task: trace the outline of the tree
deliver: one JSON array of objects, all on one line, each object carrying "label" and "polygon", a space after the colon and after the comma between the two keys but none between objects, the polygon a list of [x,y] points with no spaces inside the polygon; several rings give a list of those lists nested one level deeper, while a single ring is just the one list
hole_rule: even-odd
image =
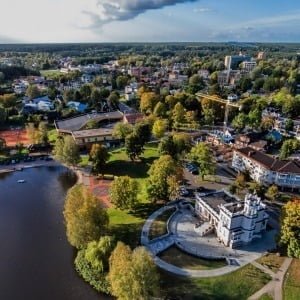
[{"label": "tree", "polygon": [[85,84],[81,86],[80,90],[80,94],[82,98],[82,101],[87,102],[89,102],[91,96],[92,90],[92,88],[90,84]]},{"label": "tree", "polygon": [[197,74],[195,74],[191,76],[189,80],[188,91],[189,93],[194,94],[196,93],[204,87],[204,83],[202,78]]},{"label": "tree", "polygon": [[40,96],[40,92],[37,86],[35,85],[29,85],[26,91],[26,96],[30,98],[31,100],[36,98]]},{"label": "tree", "polygon": [[134,208],[137,202],[138,186],[138,185],[137,181],[133,179],[128,176],[123,176],[115,178],[110,189],[110,195],[111,201],[115,206],[115,207],[120,209],[123,210],[130,209]]},{"label": "tree", "polygon": [[148,194],[153,201],[160,200],[169,200],[170,196],[170,184],[169,177],[175,176],[178,182],[182,179],[182,169],[178,166],[176,162],[171,156],[167,155],[163,155],[158,159],[154,161],[150,168],[149,172],[149,181]]},{"label": "tree", "polygon": [[108,223],[108,216],[106,211],[101,207],[101,203],[87,188],[82,185],[76,185],[68,191],[66,198],[64,209],[64,215],[66,227],[67,237],[71,245],[79,249],[86,247],[88,243],[95,240],[99,240],[101,236],[105,235]]},{"label": "tree", "polygon": [[48,137],[48,130],[47,123],[45,122],[40,122],[38,128],[39,136],[39,140],[38,142],[40,143],[47,144],[49,140]]},{"label": "tree", "polygon": [[0,105],[0,124],[4,124],[7,119],[7,110],[3,107]]},{"label": "tree", "polygon": [[201,142],[192,148],[190,154],[190,158],[194,161],[199,165],[199,173],[203,181],[205,175],[211,175],[215,173],[215,164],[214,160],[213,155],[209,147],[205,143]]},{"label": "tree", "polygon": [[5,108],[9,108],[14,107],[17,103],[17,99],[15,95],[13,94],[3,94],[5,95],[0,95],[0,105]]},{"label": "tree", "polygon": [[169,176],[167,179],[168,187],[169,199],[172,200],[177,200],[180,195],[180,185],[177,177],[173,175],[174,176]]},{"label": "tree", "polygon": [[118,93],[116,92],[111,92],[108,98],[108,102],[110,106],[111,107],[115,109],[118,108],[119,103],[119,99],[120,97]]},{"label": "tree", "polygon": [[279,191],[277,186],[275,185],[271,185],[268,189],[266,195],[270,200],[275,201],[277,199]]},{"label": "tree", "polygon": [[72,90],[65,90],[63,94],[63,97],[64,103],[68,104],[67,103],[74,100],[74,91]]},{"label": "tree", "polygon": [[138,158],[143,153],[144,149],[144,143],[141,142],[141,137],[134,132],[126,136],[125,141],[125,146],[126,152],[130,159],[133,161]]},{"label": "tree", "polygon": [[173,136],[172,136],[168,135],[170,136],[165,137],[160,141],[158,149],[160,154],[166,155],[170,155],[171,157],[175,159],[177,155],[177,150],[175,146],[174,139],[173,141]]},{"label": "tree", "polygon": [[153,92],[146,92],[141,95],[140,105],[140,109],[143,113],[147,114],[152,113],[155,106],[158,103],[159,99],[159,95],[158,95]]},{"label": "tree", "polygon": [[248,116],[244,113],[240,113],[233,119],[232,124],[232,126],[239,131],[241,131],[245,128],[248,123]]},{"label": "tree", "polygon": [[172,112],[172,118],[174,123],[174,127],[176,127],[180,124],[185,122],[185,110],[181,103],[177,103],[174,108]]},{"label": "tree", "polygon": [[92,163],[92,167],[94,172],[98,173],[102,170],[106,163],[109,158],[109,154],[106,147],[101,144],[93,144],[89,155],[89,159]]},{"label": "tree", "polygon": [[282,145],[280,151],[280,159],[285,159],[287,158],[295,152],[300,148],[300,142],[296,139],[287,139],[289,140],[285,140]]},{"label": "tree", "polygon": [[133,278],[131,275],[130,271],[132,267],[132,252],[130,247],[121,242],[118,242],[116,247],[113,251],[109,259],[109,272],[108,277],[111,287],[111,291],[112,295],[116,297],[120,300],[130,300],[134,299],[132,290],[133,284]]},{"label": "tree", "polygon": [[294,122],[293,120],[289,118],[290,119],[287,119],[285,126],[285,130],[288,131],[293,131],[294,127]]},{"label": "tree", "polygon": [[66,136],[62,139],[63,138],[58,138],[55,145],[54,150],[54,154],[57,160],[62,161],[60,162],[65,163],[68,165],[75,166],[80,160],[80,156],[78,147],[74,140],[71,136]]},{"label": "tree", "polygon": [[154,123],[152,130],[152,134],[158,139],[162,138],[164,135],[166,131],[167,127],[166,120],[161,119],[157,119]]},{"label": "tree", "polygon": [[300,199],[296,199],[288,202],[283,209],[283,216],[281,224],[281,243],[287,246],[287,251],[289,256],[292,257],[300,258]]},{"label": "tree", "polygon": [[110,286],[107,278],[107,274],[109,269],[109,258],[115,246],[115,241],[113,237],[108,236],[104,236],[99,239],[100,240],[89,242],[86,248],[78,251],[75,261],[75,266],[76,270],[83,278],[87,282],[98,291],[109,293],[110,289]]},{"label": "tree", "polygon": [[116,80],[116,83],[117,87],[119,90],[125,88],[126,84],[127,86],[128,81],[128,77],[126,76],[120,75],[122,76],[118,76]]},{"label": "tree", "polygon": [[153,123],[150,117],[149,116],[147,120],[138,121],[135,125],[134,128],[134,133],[138,136],[140,137],[141,142],[143,145],[148,142],[150,141],[151,137],[152,129],[152,125]]},{"label": "tree", "polygon": [[26,127],[26,132],[28,136],[31,143],[33,144],[38,143],[39,139],[39,133],[37,129],[35,127],[34,123],[28,123]]},{"label": "tree", "polygon": [[238,174],[235,180],[235,186],[236,186],[238,191],[241,191],[246,188],[246,179],[245,174],[241,173],[239,174]]},{"label": "tree", "polygon": [[132,252],[130,248],[121,242],[118,243],[109,260],[110,266],[109,279],[111,286],[112,294],[120,300],[133,300],[131,299],[149,300],[158,295],[159,289],[159,276],[152,257],[144,247],[138,247]]},{"label": "tree", "polygon": [[127,123],[118,122],[114,127],[113,131],[113,135],[114,137],[119,139],[124,140],[126,137],[127,136],[133,132],[133,126],[131,124]]},{"label": "tree", "polygon": [[156,117],[164,117],[166,115],[167,109],[165,104],[161,102],[159,102],[155,105],[153,113]]}]

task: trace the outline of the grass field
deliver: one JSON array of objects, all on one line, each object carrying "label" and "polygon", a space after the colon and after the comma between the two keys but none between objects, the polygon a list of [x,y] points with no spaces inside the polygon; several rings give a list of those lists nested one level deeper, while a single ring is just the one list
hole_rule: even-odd
[{"label": "grass field", "polygon": [[258,259],[257,262],[270,269],[275,273],[276,273],[284,261],[285,258],[283,257],[278,256],[275,254],[270,253]]},{"label": "grass field", "polygon": [[149,232],[149,236],[150,240],[156,238],[165,234],[167,234],[167,222],[170,217],[176,210],[177,209],[173,208],[166,211],[157,217],[153,222],[150,228]]},{"label": "grass field", "polygon": [[298,259],[294,259],[291,264],[287,272],[283,288],[284,300],[299,300],[300,298],[300,260]]},{"label": "grass field", "polygon": [[176,247],[171,247],[165,251],[160,254],[159,257],[163,260],[178,267],[183,268],[194,270],[206,270],[220,268],[226,266],[227,264],[225,260],[215,261],[217,260],[209,260],[201,259],[185,253],[180,250]]},{"label": "grass field", "polygon": [[204,300],[223,300],[227,299],[234,300],[245,300],[254,293],[264,286],[268,282],[271,280],[270,276],[251,265],[248,265],[232,273],[225,275],[211,278],[193,279],[175,276],[169,273],[161,272],[161,277],[162,289],[165,295],[168,295],[169,299],[173,299]]},{"label": "grass field", "polygon": [[41,70],[40,72],[43,77],[47,77],[49,79],[54,78],[62,74],[60,71],[61,70],[54,69],[56,70]]},{"label": "grass field", "polygon": [[148,175],[147,173],[153,161],[158,158],[158,151],[156,145],[146,145],[144,154],[142,156],[140,161],[134,162],[130,161],[125,151],[125,148],[120,148],[110,152],[111,156],[105,168],[104,173],[119,176],[123,176],[127,175],[137,180],[139,184],[140,190],[138,196],[139,204],[131,211],[123,211],[113,208],[109,208],[108,211],[110,222],[110,232],[115,235],[117,239],[126,243],[133,247],[139,246],[141,229],[147,217],[159,207],[158,205],[150,202],[147,198],[146,186]]},{"label": "grass field", "polygon": [[273,300],[273,297],[266,293],[267,294],[263,294],[259,299],[260,300]]}]

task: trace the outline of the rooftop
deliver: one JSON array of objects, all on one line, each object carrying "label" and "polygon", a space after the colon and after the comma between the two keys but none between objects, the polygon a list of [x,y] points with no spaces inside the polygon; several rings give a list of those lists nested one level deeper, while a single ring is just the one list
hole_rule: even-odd
[{"label": "rooftop", "polygon": [[264,153],[259,151],[257,151],[250,147],[246,147],[241,149],[236,149],[235,151],[241,154],[246,157],[250,158],[270,170],[282,173],[287,173],[300,174],[300,162],[295,160],[280,160]]},{"label": "rooftop", "polygon": [[[201,200],[208,204],[213,210],[219,214],[220,210],[220,206],[225,205],[228,210],[233,209],[231,210],[235,210],[240,202],[235,197],[231,195],[227,192],[223,190],[203,195],[200,196]],[[240,211],[243,208],[239,208]],[[236,212],[237,210],[236,211],[232,211],[232,212]]]},{"label": "rooftop", "polygon": [[93,129],[77,131],[72,132],[73,137],[76,138],[84,138],[95,137],[112,135],[113,131],[113,129],[109,128],[101,128],[97,129]]},{"label": "rooftop", "polygon": [[58,121],[56,121],[56,127],[59,131],[66,132],[80,131],[90,120],[94,120],[98,122],[105,120],[109,120],[114,121],[120,120],[123,118],[123,114],[119,111],[113,111],[115,112],[102,113],[98,113],[86,114],[76,117]]}]

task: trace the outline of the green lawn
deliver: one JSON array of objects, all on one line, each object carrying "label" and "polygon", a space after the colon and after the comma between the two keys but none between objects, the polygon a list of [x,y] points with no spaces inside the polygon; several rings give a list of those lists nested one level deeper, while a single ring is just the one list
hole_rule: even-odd
[{"label": "green lawn", "polygon": [[49,79],[54,78],[62,74],[60,71],[61,70],[54,69],[56,70],[41,70],[40,72],[42,76],[49,78]]},{"label": "green lawn", "polygon": [[163,260],[178,267],[183,268],[194,270],[206,270],[220,268],[226,266],[227,266],[227,264],[225,260],[211,260],[201,259],[185,253],[176,247],[171,247],[165,251],[160,254],[159,257]]},{"label": "green lawn", "polygon": [[223,300],[227,299],[234,300],[245,300],[271,280],[270,276],[251,265],[248,265],[232,273],[225,275],[211,278],[193,279],[175,276],[165,272],[161,272],[161,284],[164,295],[168,295],[169,299],[182,299],[197,300],[195,299],[204,300]]},{"label": "green lawn", "polygon": [[300,298],[300,260],[298,259],[294,259],[291,264],[287,272],[283,288],[284,300],[299,300]]},{"label": "green lawn", "polygon": [[153,222],[150,228],[149,235],[150,240],[156,238],[165,234],[167,234],[167,222],[170,217],[176,210],[177,209],[173,208],[166,211],[157,217]]},{"label": "green lawn", "polygon": [[266,293],[267,294],[263,294],[259,299],[260,300],[273,300],[273,297],[270,295]]},{"label": "green lawn", "polygon": [[278,255],[271,253],[264,256],[257,260],[257,262],[270,269],[275,273],[276,273],[281,266],[284,261],[285,258],[280,256],[276,256]]},{"label": "green lawn", "polygon": [[109,161],[106,166],[104,172],[106,174],[112,174],[118,176],[123,176],[127,175],[137,180],[140,186],[140,190],[138,197],[139,202],[135,209],[131,211],[123,211],[113,208],[108,209],[108,211],[110,222],[110,232],[115,235],[117,239],[122,241],[134,247],[140,244],[140,237],[142,226],[149,215],[156,210],[159,206],[150,202],[147,198],[146,188],[147,182],[146,182],[148,175],[147,173],[153,161],[158,158],[159,154],[158,155],[157,145],[145,145],[145,151],[140,161],[134,162],[130,161],[125,151],[125,148],[120,148],[110,152],[111,155]]}]

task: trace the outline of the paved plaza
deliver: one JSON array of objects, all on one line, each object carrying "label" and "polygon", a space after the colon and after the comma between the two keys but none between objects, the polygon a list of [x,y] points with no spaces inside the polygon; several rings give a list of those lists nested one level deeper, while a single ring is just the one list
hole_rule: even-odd
[{"label": "paved plaza", "polygon": [[[240,249],[233,249],[226,247],[218,241],[216,235],[212,233],[202,237],[202,231],[195,229],[195,225],[200,223],[200,219],[195,216],[191,205],[183,205],[179,203],[174,203],[168,206],[165,206],[153,213],[148,219],[144,225],[141,236],[141,242],[152,254],[157,265],[166,270],[181,275],[195,277],[209,277],[227,274],[241,267],[254,261],[263,255],[268,251],[276,247],[275,239],[276,231],[273,230],[263,233],[262,238],[256,240],[252,243],[239,248]],[[212,270],[189,270],[180,268],[170,264],[160,259],[157,255],[173,245],[188,253],[201,258],[212,259],[218,259],[222,258],[227,260],[228,266]],[[161,214],[175,207],[177,208],[168,221],[167,226],[168,234],[153,240],[148,239],[149,231],[153,221]]]}]

